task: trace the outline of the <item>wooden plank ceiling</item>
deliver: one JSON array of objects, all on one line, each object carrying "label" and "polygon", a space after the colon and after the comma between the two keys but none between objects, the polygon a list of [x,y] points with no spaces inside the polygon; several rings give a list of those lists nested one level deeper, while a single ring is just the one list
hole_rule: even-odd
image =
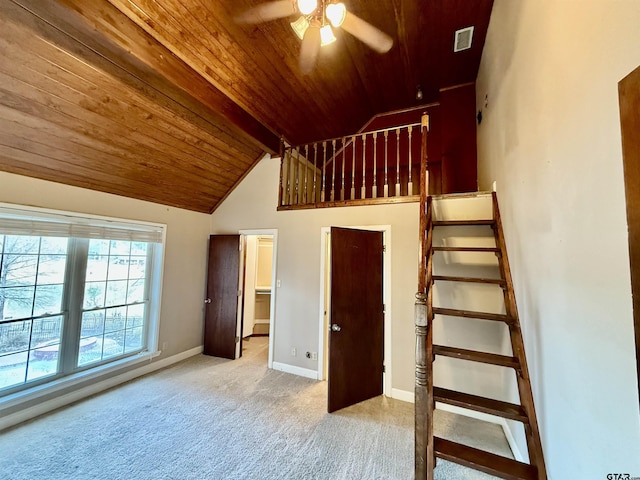
[{"label": "wooden plank ceiling", "polygon": [[[255,25],[237,24],[233,17],[261,1],[257,0],[0,0],[0,170],[202,212],[211,212],[266,152],[277,153],[279,137],[296,144],[354,133],[376,114],[416,106],[416,86],[421,85],[424,97],[420,104],[439,100],[439,89],[475,81],[493,0],[345,0],[348,10],[394,37],[394,47],[382,56],[368,49],[363,43],[338,29],[336,43],[322,48],[315,69],[304,77],[297,68],[300,43],[285,19]],[[453,54],[454,30],[475,25],[473,49]]]}]

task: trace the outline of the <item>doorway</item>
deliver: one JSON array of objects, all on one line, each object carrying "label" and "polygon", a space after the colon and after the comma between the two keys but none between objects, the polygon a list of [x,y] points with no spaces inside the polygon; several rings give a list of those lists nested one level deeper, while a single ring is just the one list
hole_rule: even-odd
[{"label": "doorway", "polygon": [[[320,299],[318,362],[318,380],[327,380],[329,376],[329,324],[331,308],[331,227],[322,227],[321,232],[321,260]],[[392,316],[391,293],[391,225],[376,225],[372,226],[344,226],[343,228],[354,230],[362,230],[382,232],[382,246],[383,251],[382,270],[382,293],[384,313],[383,326],[384,335],[383,360],[384,369],[382,382],[384,395],[391,396],[391,334]]]},{"label": "doorway", "polygon": [[277,230],[243,230],[239,232],[242,252],[240,294],[237,331],[237,335],[242,338],[242,347],[243,351],[258,345],[262,346],[266,343],[268,347],[268,367],[272,369],[275,326],[275,315],[277,244]]}]

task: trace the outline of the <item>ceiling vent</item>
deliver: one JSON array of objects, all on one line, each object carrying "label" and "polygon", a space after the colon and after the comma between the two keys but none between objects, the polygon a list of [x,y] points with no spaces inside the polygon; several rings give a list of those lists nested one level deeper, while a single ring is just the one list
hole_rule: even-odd
[{"label": "ceiling vent", "polygon": [[469,49],[471,48],[474,28],[473,26],[462,29],[455,31],[454,52],[457,52]]}]

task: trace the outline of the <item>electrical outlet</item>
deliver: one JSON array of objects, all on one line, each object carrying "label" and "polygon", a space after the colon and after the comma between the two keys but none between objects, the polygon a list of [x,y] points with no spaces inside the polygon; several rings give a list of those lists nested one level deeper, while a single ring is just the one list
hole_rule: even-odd
[{"label": "electrical outlet", "polygon": [[281,286],[281,281],[279,278],[276,283],[277,283],[277,288],[280,288]]},{"label": "electrical outlet", "polygon": [[161,351],[162,349],[162,351],[166,351],[168,348],[168,342],[163,342],[162,345]]},{"label": "electrical outlet", "polygon": [[291,356],[295,357],[297,354],[296,348],[294,347],[292,347],[291,350]]},{"label": "electrical outlet", "polygon": [[318,359],[318,355],[317,352],[312,352],[311,354],[311,358],[312,360],[316,360]]}]

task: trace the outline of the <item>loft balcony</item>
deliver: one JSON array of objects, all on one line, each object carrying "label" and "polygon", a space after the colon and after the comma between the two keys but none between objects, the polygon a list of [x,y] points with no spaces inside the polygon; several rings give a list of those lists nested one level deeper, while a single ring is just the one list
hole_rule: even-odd
[{"label": "loft balcony", "polygon": [[288,210],[414,202],[420,201],[421,172],[425,172],[427,144],[428,118],[425,114],[420,122],[385,128],[283,149],[280,176],[278,210]]}]

